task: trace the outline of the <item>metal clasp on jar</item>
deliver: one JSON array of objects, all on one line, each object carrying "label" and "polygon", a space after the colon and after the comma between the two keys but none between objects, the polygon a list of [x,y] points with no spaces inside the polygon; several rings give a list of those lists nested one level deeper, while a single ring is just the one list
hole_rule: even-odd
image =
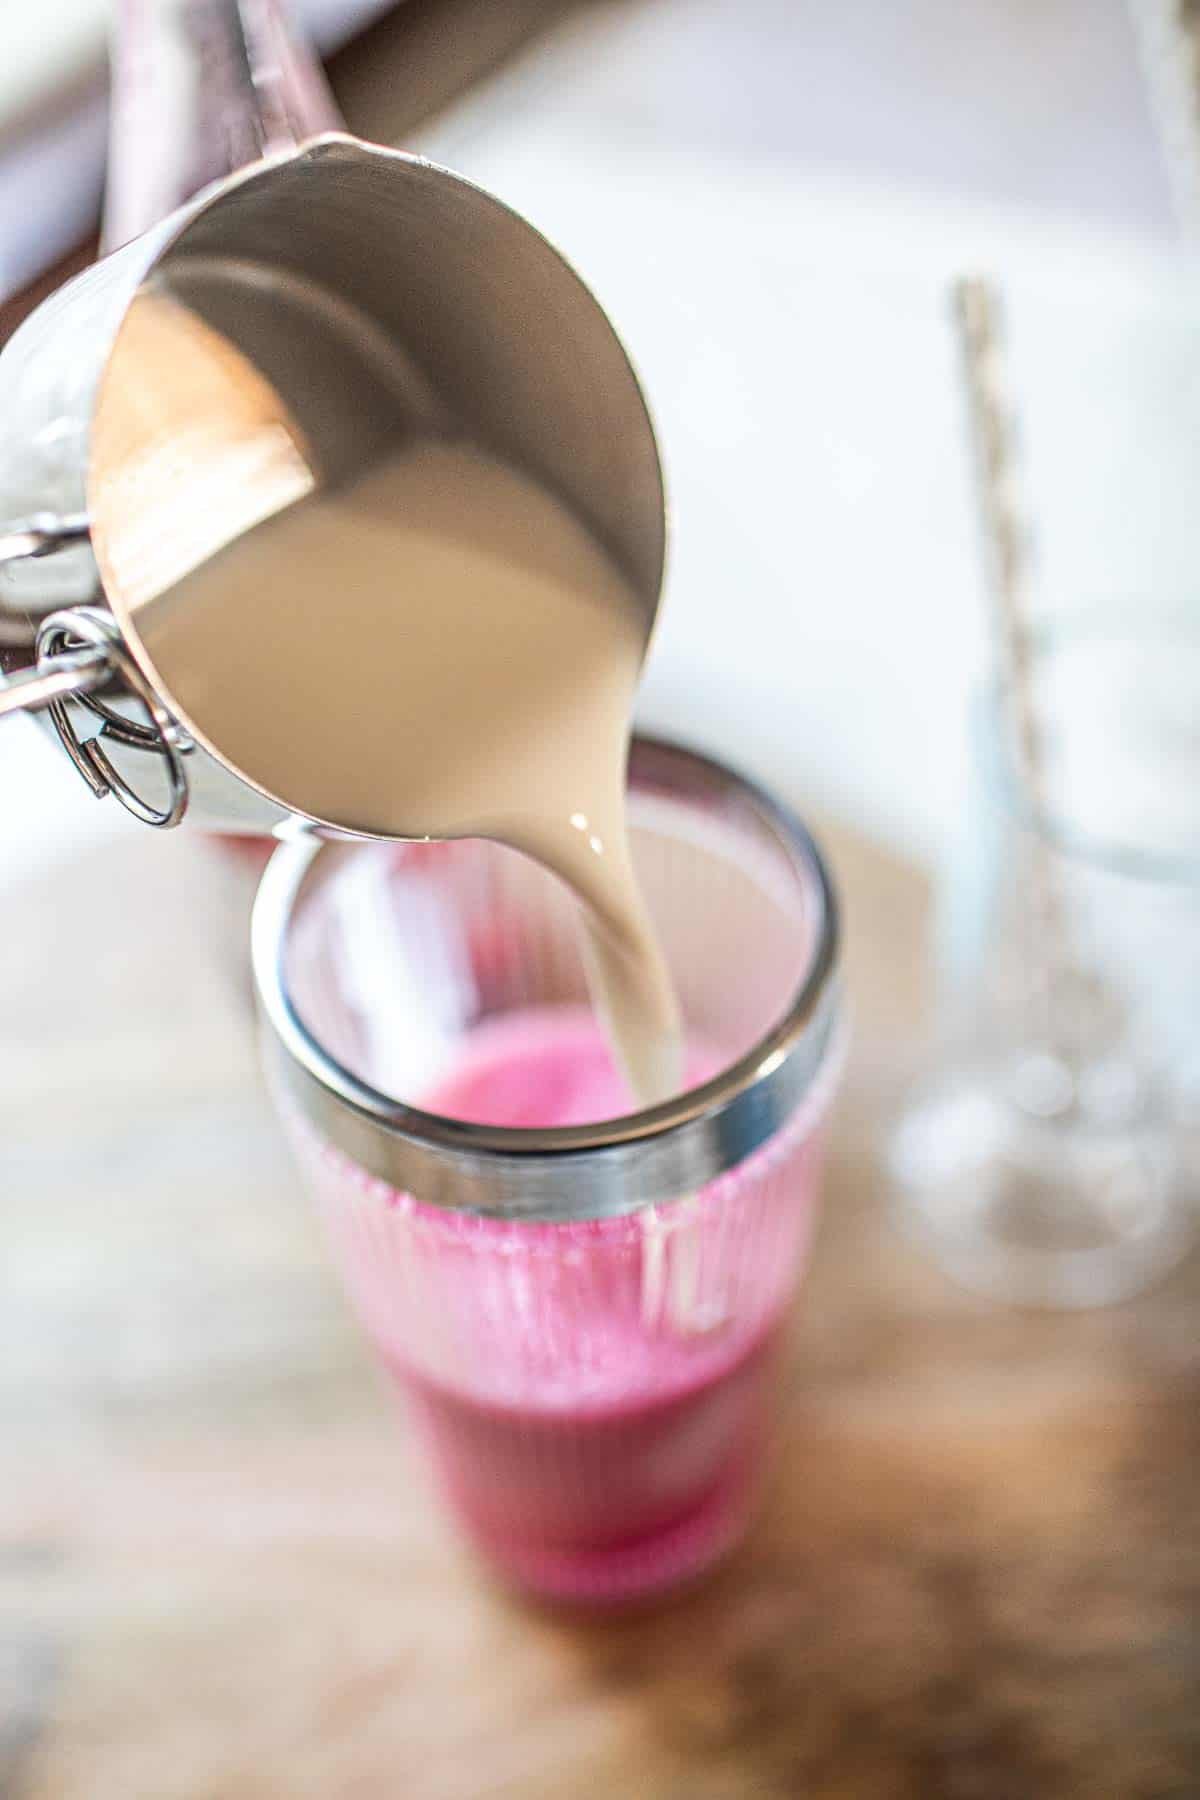
[{"label": "metal clasp on jar", "polygon": [[[20,712],[47,711],[63,747],[97,798],[112,795],[141,822],[169,830],[181,822],[188,805],[188,783],[183,759],[193,747],[129,652],[110,615],[98,608],[79,606],[50,613],[38,626],[35,667],[9,678],[0,689],[0,718]],[[87,518],[40,515],[0,530],[0,562],[45,556],[87,539]],[[139,793],[108,756],[105,741],[162,758],[168,787],[164,804],[156,805]],[[118,683],[144,710],[148,721],[141,724],[99,696],[101,691]],[[100,722],[92,736],[81,736],[70,708],[74,703]]]}]

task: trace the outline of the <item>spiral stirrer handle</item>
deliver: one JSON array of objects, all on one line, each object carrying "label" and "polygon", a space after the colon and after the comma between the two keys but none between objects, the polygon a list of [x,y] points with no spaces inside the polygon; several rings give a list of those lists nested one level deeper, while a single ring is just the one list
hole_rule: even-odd
[{"label": "spiral stirrer handle", "polygon": [[[1046,818],[1048,800],[1044,735],[1034,692],[1034,646],[1029,595],[1029,536],[1019,503],[1013,426],[1003,367],[1001,301],[993,283],[977,276],[961,278],[954,287],[954,303],[974,452],[977,491],[989,566],[989,589],[995,638],[1015,747],[1017,771],[1036,819]],[[1047,1042],[1057,1049],[1062,1025],[1059,1006],[1067,960],[1061,901],[1049,847],[1035,832],[1030,891],[1031,954],[1030,973]]]},{"label": "spiral stirrer handle", "polygon": [[1033,690],[1033,640],[1028,591],[1029,536],[1018,504],[1014,439],[1002,367],[1001,306],[993,285],[979,277],[968,277],[956,283],[955,300],[976,462],[978,492],[990,560],[993,618],[1016,735],[1021,769],[1036,805],[1044,800],[1044,746]]},{"label": "spiral stirrer handle", "polygon": [[114,0],[112,57],[113,97],[102,247],[111,250],[148,228],[206,185],[269,154],[294,147],[302,138],[344,126],[318,60],[292,22],[290,0]]},{"label": "spiral stirrer handle", "polygon": [[1130,0],[1130,12],[1138,44],[1144,77],[1158,128],[1174,207],[1181,230],[1194,247],[1200,243],[1200,0]]}]

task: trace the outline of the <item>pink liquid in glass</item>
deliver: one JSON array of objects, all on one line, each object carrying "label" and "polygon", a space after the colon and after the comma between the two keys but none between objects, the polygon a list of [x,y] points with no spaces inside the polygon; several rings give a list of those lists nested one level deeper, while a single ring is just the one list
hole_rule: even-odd
[{"label": "pink liquid in glass", "polygon": [[[651,1214],[562,1224],[490,1220],[416,1204],[325,1149],[317,1182],[339,1260],[369,1331],[405,1394],[451,1505],[475,1543],[516,1583],[550,1597],[614,1602],[667,1587],[711,1564],[740,1534],[756,1496],[769,1436],[780,1325],[808,1239],[815,1181],[815,1113],[808,1112],[770,1144],[700,1193]],[[585,1123],[628,1111],[627,1093],[591,1014],[576,1008],[541,1008],[484,1022],[465,1041],[451,1074],[421,1100],[426,1109],[472,1122],[521,1127]],[[696,1047],[688,1061],[691,1086],[707,1078],[722,1059]]]}]

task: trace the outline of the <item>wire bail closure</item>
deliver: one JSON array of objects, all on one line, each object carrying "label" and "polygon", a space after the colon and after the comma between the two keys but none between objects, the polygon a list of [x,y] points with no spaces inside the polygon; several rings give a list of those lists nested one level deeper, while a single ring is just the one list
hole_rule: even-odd
[{"label": "wire bail closure", "polygon": [[[91,652],[87,668],[100,661],[108,677],[117,677],[143,707],[150,722],[143,724],[127,717],[91,692],[95,680],[48,701],[46,708],[63,748],[98,799],[113,794],[131,815],[154,828],[171,829],[183,821],[190,793],[183,758],[192,748],[191,740],[178,727],[122,641],[110,617],[96,608],[76,607],[51,613],[40,625],[36,643],[38,672],[46,676],[70,659],[79,667],[82,653]],[[142,797],[116,767],[104,749],[104,740],[159,755],[164,762],[168,788],[166,804],[158,807]],[[71,716],[69,702],[74,701],[100,721],[100,729],[90,738],[80,738]]]},{"label": "wire bail closure", "polygon": [[[47,710],[63,748],[98,799],[113,794],[127,811],[144,823],[161,830],[177,827],[187,810],[189,791],[183,757],[194,747],[190,738],[180,729],[127,649],[110,615],[97,608],[82,606],[55,611],[41,622],[35,642],[36,666],[0,687],[0,718],[19,711]],[[85,515],[40,514],[0,531],[0,563],[42,557],[87,540],[90,526]],[[158,755],[164,762],[167,781],[167,804],[158,807],[142,797],[114,765],[101,742],[105,740]],[[117,678],[144,708],[149,723],[138,723],[98,697],[98,690]],[[99,720],[99,730],[86,740],[78,734],[69,709],[73,701]]]}]

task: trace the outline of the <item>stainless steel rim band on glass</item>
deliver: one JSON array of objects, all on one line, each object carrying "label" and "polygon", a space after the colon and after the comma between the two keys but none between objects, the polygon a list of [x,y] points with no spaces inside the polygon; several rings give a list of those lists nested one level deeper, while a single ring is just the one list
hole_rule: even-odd
[{"label": "stainless steel rim band on glass", "polygon": [[768,795],[715,761],[662,741],[637,739],[633,757],[670,773],[679,797],[748,804],[814,892],[814,950],[804,977],[771,1029],[745,1055],[709,1082],[654,1109],[590,1126],[533,1130],[484,1127],[439,1117],[390,1099],[353,1075],[325,1051],[294,1009],[286,981],[287,932],[298,904],[335,846],[304,837],[277,850],[261,884],[252,924],[252,951],[267,1070],[286,1103],[338,1151],[387,1184],[445,1209],[532,1221],[580,1220],[625,1214],[692,1194],[766,1144],[797,1112],[835,1055],[839,1035],[838,920],[836,898],[819,850],[804,827]]}]

